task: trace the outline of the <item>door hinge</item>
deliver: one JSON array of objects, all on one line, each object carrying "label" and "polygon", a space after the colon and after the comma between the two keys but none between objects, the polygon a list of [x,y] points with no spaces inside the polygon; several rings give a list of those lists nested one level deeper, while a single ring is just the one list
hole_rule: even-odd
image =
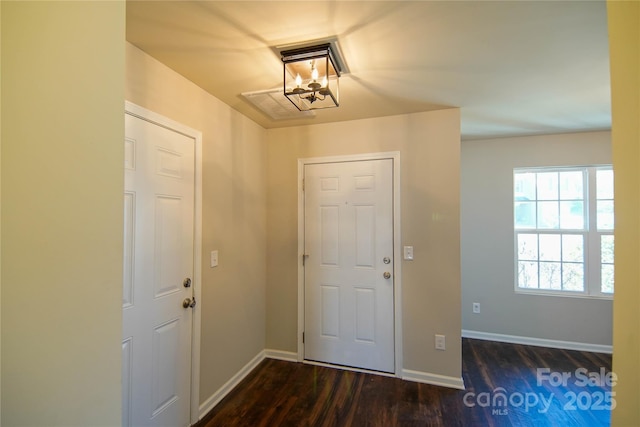
[{"label": "door hinge", "polygon": [[306,260],[309,256],[308,254],[302,254],[302,265],[305,266]]},{"label": "door hinge", "polygon": [[305,189],[305,180],[303,177],[302,182],[302,190],[304,193]]},{"label": "door hinge", "polygon": [[305,341],[305,334],[303,331],[302,336],[302,342],[304,345]]}]

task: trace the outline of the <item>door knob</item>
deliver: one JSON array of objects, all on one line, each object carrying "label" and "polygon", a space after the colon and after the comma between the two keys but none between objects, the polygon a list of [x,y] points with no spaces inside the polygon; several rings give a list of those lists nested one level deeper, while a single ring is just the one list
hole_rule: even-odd
[{"label": "door knob", "polygon": [[183,304],[183,308],[191,308],[195,307],[196,303],[196,302],[195,298],[191,299],[192,298],[185,298],[183,301],[182,306]]},{"label": "door knob", "polygon": [[385,272],[384,271],[383,276],[385,279],[390,279],[391,275],[390,272]]}]

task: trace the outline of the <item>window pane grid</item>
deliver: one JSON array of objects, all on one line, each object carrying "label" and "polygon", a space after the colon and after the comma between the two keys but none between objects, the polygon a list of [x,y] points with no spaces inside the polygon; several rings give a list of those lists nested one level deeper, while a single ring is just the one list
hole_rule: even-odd
[{"label": "window pane grid", "polygon": [[561,291],[584,292],[584,235],[577,234],[541,233],[537,234],[529,233],[517,233],[518,268],[518,286],[523,289],[533,289],[549,291]]},{"label": "window pane grid", "polygon": [[516,229],[546,229],[583,230],[586,224],[584,199],[585,197],[584,172],[580,170],[570,170],[558,172],[515,172],[514,177],[514,223]]},{"label": "window pane grid", "polygon": [[609,168],[601,168],[596,171],[596,205],[597,230],[613,230],[614,226],[614,202],[613,198],[614,190],[613,171]]},{"label": "window pane grid", "polygon": [[610,234],[600,235],[600,250],[601,256],[600,260],[601,266],[601,284],[600,291],[605,294],[613,294],[614,288],[614,236]]},{"label": "window pane grid", "polygon": [[[516,288],[521,290],[563,294],[581,294],[587,296],[612,296],[614,283],[613,238],[614,219],[613,174],[611,167],[514,169],[514,219],[516,259]],[[597,263],[589,268],[587,264]]]}]

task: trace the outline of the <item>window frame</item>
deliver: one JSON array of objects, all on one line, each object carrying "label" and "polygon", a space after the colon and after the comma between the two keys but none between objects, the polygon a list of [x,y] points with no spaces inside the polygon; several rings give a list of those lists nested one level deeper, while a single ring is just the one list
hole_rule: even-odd
[{"label": "window frame", "polygon": [[[597,299],[613,299],[615,287],[612,293],[602,292],[602,265],[607,263],[602,263],[601,244],[603,235],[614,235],[615,223],[612,229],[597,229],[597,188],[596,179],[598,170],[613,170],[611,165],[604,164],[600,165],[562,166],[536,167],[513,167],[512,182],[512,217],[514,260],[514,289],[517,294]],[[537,201],[546,199],[538,199],[536,193],[536,223],[534,227],[516,227],[516,174],[522,173],[565,172],[568,171],[583,171],[583,211],[584,225],[583,229],[561,228],[559,216],[557,228],[539,228],[537,222]],[[582,291],[542,289],[538,278],[538,288],[526,288],[520,287],[519,274],[519,266],[520,258],[518,240],[519,234],[529,234],[538,236],[538,243],[540,235],[583,235],[583,267],[584,287]],[[537,268],[540,272],[539,247],[538,250]],[[559,193],[557,197],[558,202],[563,200]],[[566,262],[561,257],[560,264]],[[536,192],[538,186],[536,181]]]}]

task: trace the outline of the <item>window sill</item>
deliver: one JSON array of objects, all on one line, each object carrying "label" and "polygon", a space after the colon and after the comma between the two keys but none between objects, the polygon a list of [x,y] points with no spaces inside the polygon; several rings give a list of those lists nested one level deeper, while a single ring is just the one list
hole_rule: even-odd
[{"label": "window sill", "polygon": [[556,292],[552,291],[540,290],[527,290],[516,288],[514,293],[521,295],[541,296],[548,297],[578,298],[583,299],[602,300],[606,300],[613,301],[613,294],[609,295],[594,295],[582,293]]}]

